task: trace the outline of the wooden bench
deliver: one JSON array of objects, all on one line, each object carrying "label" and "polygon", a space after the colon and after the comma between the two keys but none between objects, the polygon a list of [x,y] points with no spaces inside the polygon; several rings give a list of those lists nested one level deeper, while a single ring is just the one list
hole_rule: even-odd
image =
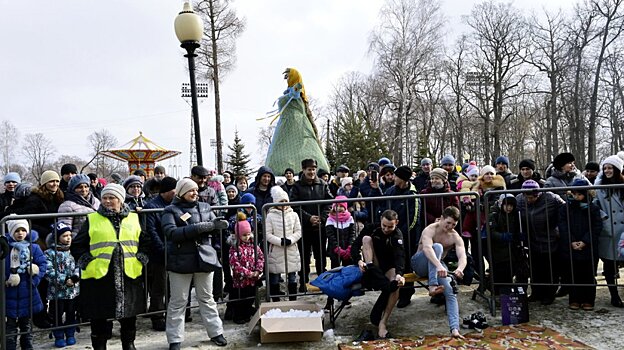
[{"label": "wooden bench", "polygon": [[[329,320],[332,328],[335,328],[335,322],[343,310],[346,306],[350,305],[349,299],[342,301],[340,305],[336,307],[332,304],[329,311]],[[414,273],[408,273],[404,275],[406,284],[410,282],[414,283],[414,288],[427,288],[428,286],[427,282],[429,278],[425,277],[422,277]],[[308,292],[315,293],[322,293],[322,291],[317,287],[307,283],[306,286]],[[358,283],[353,286],[353,290],[362,290],[362,285]]]}]

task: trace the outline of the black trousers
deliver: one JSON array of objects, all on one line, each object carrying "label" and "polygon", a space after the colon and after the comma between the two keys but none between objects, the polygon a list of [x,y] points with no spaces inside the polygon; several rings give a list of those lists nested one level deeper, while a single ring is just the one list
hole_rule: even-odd
[{"label": "black trousers", "polygon": [[[91,319],[91,338],[105,339],[106,340],[111,339],[112,335],[112,331],[113,325],[112,321],[108,321],[105,319]],[[126,342],[135,340],[136,334],[136,317],[130,317],[128,318],[123,318],[118,320],[121,326],[120,331],[120,337],[122,342]]]},{"label": "black trousers", "polygon": [[326,255],[327,240],[324,228],[322,227],[315,227],[313,228],[304,228],[302,238],[297,242],[299,249],[303,266],[299,273],[300,277],[300,283],[304,284],[308,282],[309,278],[311,257],[312,253],[315,260],[315,267],[318,275],[325,271],[327,253]]},{"label": "black trousers", "polygon": [[560,262],[562,272],[561,281],[565,284],[593,284],[590,286],[578,286],[568,287],[569,295],[569,303],[589,304],[594,305],[596,294],[596,283],[595,274],[597,262],[594,262],[590,260],[575,260],[565,259]]},{"label": "black trousers", "polygon": [[[559,259],[556,253],[539,252],[532,250],[530,256],[530,258],[532,293],[539,300],[550,299],[554,298],[558,286],[560,275],[559,266]],[[549,284],[551,285],[532,285],[536,283]]]},{"label": "black trousers", "polygon": [[[74,299],[58,299],[49,301],[49,316],[53,323],[54,327],[63,326],[63,325],[67,326],[76,324],[76,310],[75,306],[76,304]],[[65,334],[69,337],[74,337],[75,330],[75,326],[73,327],[69,327],[64,330],[63,329],[54,331],[55,337],[62,338]],[[63,322],[63,315],[65,315],[65,322]]]},{"label": "black trousers", "polygon": [[255,299],[253,298],[255,295],[255,285],[241,288],[233,288],[230,296],[231,300],[234,299],[231,303],[233,310],[233,321],[248,320],[254,314],[255,310],[253,306]]},{"label": "black trousers", "polygon": [[164,312],[166,310],[165,299],[167,292],[167,272],[164,263],[156,262],[149,262],[148,267],[151,277],[149,285],[149,312],[164,311],[160,314],[152,315],[152,319],[164,318]]},{"label": "black trousers", "polygon": [[6,322],[6,344],[7,350],[15,350],[17,347],[17,336],[15,333],[21,332],[19,333],[25,332],[25,334],[20,335],[20,345],[21,349],[33,349],[33,335],[31,332],[30,317],[21,317],[17,319],[13,318],[7,317]]}]

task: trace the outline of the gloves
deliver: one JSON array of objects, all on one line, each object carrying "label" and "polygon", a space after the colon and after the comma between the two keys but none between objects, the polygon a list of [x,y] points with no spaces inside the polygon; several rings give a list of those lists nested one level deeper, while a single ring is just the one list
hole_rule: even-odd
[{"label": "gloves", "polygon": [[215,219],[211,222],[214,224],[214,229],[219,230],[224,230],[228,228],[229,226],[229,222],[220,217]]},{"label": "gloves", "polygon": [[6,286],[10,287],[14,287],[19,285],[20,281],[20,278],[18,274],[13,274],[12,272],[6,282]]},{"label": "gloves", "polygon": [[332,251],[338,256],[341,257],[342,255],[343,250],[338,246]]},{"label": "gloves", "polygon": [[292,244],[291,240],[286,238],[281,238],[281,246],[288,246]]},{"label": "gloves", "polygon": [[350,251],[350,247],[347,247],[349,248],[342,250],[341,248],[340,257],[343,261],[349,260],[351,257]]},{"label": "gloves", "polygon": [[198,229],[200,233],[205,233],[210,232],[215,230],[215,224],[212,222],[200,222],[195,224]]},{"label": "gloves", "polygon": [[501,241],[504,242],[508,243],[512,241],[512,233],[510,232],[502,232],[501,234],[500,232]]},{"label": "gloves", "polygon": [[31,276],[33,276],[38,275],[40,270],[38,265],[34,264],[30,264],[31,268],[29,270]]}]

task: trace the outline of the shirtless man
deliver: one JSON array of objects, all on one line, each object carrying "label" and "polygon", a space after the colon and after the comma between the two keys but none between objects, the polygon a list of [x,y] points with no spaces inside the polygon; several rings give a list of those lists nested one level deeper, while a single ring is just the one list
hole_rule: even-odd
[{"label": "shirtless man", "polygon": [[[404,263],[404,256],[403,237],[401,232],[398,228],[398,214],[392,210],[385,210],[381,216],[380,227],[363,230],[353,243],[351,247],[352,260],[357,262],[360,269],[364,274],[362,284],[367,288],[382,291],[371,312],[371,323],[378,327],[378,338],[391,338],[387,329],[387,323],[391,313],[395,306],[399,297],[399,289],[405,282],[403,275]],[[360,248],[362,253],[360,256]]]},{"label": "shirtless man", "polygon": [[411,266],[415,273],[421,276],[428,276],[429,292],[431,296],[441,293],[445,294],[447,315],[451,333],[453,337],[462,338],[459,329],[459,310],[457,297],[451,285],[451,279],[447,268],[442,261],[450,249],[455,249],[458,259],[458,268],[452,273],[456,279],[462,279],[464,270],[467,264],[465,248],[461,237],[454,229],[460,217],[460,212],[456,207],[448,206],[443,212],[440,220],[429,225],[423,230],[417,253],[411,259]]}]

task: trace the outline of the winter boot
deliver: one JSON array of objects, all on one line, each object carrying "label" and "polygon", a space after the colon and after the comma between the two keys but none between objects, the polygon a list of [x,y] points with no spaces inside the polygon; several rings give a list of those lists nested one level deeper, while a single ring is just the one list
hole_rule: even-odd
[{"label": "winter boot", "polygon": [[55,347],[60,348],[62,348],[66,346],[67,344],[65,340],[65,335],[63,330],[55,330],[51,333],[53,333],[55,340]]},{"label": "winter boot", "polygon": [[134,343],[134,341],[136,337],[136,329],[132,329],[130,330],[122,328],[120,331],[120,336],[122,343],[122,349],[125,350],[136,350]]},{"label": "winter boot", "polygon": [[65,333],[66,343],[68,346],[75,345],[76,343],[75,335],[76,327],[70,327],[66,329],[65,328]]},{"label": "winter boot", "polygon": [[624,307],[624,303],[621,299],[618,293],[617,287],[615,286],[610,286],[608,287],[611,297],[611,304],[615,307],[621,308]]},{"label": "winter boot", "polygon": [[280,300],[280,295],[284,295],[284,293],[280,291],[280,285],[278,284],[271,284],[269,287],[269,291],[271,296],[273,296],[271,298],[273,302],[279,302]]},{"label": "winter boot", "polygon": [[106,350],[107,348],[107,339],[100,337],[95,336],[91,336],[91,341],[93,349],[94,350]]},{"label": "winter boot", "polygon": [[297,283],[289,283],[288,285],[289,299],[290,301],[294,301],[297,300],[297,295],[296,297],[297,291]]}]

